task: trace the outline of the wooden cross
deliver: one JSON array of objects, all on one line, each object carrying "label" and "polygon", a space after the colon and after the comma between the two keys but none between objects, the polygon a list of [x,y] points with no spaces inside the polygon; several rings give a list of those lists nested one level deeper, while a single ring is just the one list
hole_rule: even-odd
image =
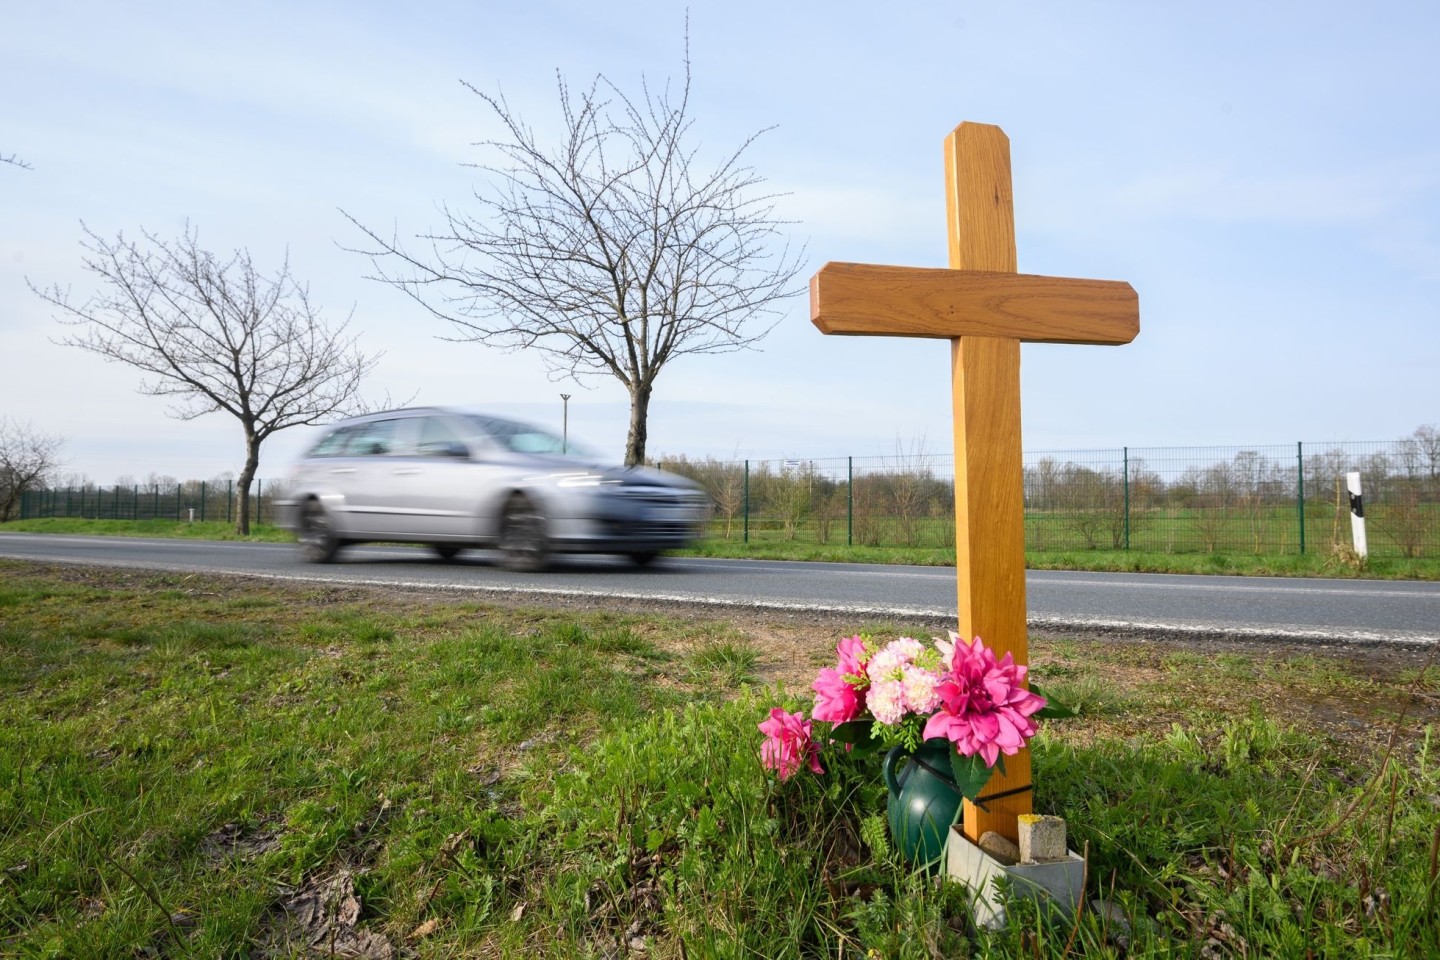
[{"label": "wooden cross", "polygon": [[[1131,342],[1139,331],[1138,296],[1128,283],[1017,274],[1008,137],[999,127],[966,122],[945,139],[945,158],[950,270],[828,262],[810,281],[811,320],[825,334],[930,337],[951,340],[954,422],[956,530],[959,632],[966,640],[978,636],[1001,657],[1009,651],[1018,664],[1027,664],[1023,479],[1020,408],[1019,347],[1021,342],[1120,344]],[[980,798],[985,810],[965,801],[964,832],[973,841],[991,829],[1016,840],[1018,816],[1031,812],[1031,767],[1028,749],[1006,760],[1006,775],[993,775]]]}]

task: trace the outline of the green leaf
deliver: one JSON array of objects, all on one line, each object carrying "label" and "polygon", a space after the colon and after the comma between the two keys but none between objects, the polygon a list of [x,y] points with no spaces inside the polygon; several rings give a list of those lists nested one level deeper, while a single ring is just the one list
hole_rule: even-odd
[{"label": "green leaf", "polygon": [[861,839],[877,858],[883,859],[890,854],[890,846],[888,842],[888,825],[885,819],[877,814],[872,814],[861,821],[860,828]]},{"label": "green leaf", "polygon": [[833,741],[850,744],[860,751],[875,750],[880,748],[881,744],[873,735],[873,723],[869,721],[853,720],[833,726],[828,737]]},{"label": "green leaf", "polygon": [[1042,697],[1046,700],[1046,706],[1031,716],[1037,719],[1057,719],[1072,718],[1078,716],[1077,712],[1056,702],[1037,685],[1031,682],[1030,687],[1031,692]]},{"label": "green leaf", "polygon": [[959,792],[969,800],[974,801],[990,778],[992,773],[991,768],[987,767],[978,753],[967,758],[952,750],[950,754],[951,767]]}]

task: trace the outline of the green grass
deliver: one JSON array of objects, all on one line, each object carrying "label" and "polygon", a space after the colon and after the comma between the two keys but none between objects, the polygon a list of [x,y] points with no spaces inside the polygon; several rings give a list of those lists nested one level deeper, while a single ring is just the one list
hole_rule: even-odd
[{"label": "green grass", "polygon": [[[1262,556],[1240,553],[1178,553],[1095,550],[1050,551],[1028,550],[1025,559],[1029,569],[1255,576],[1319,577],[1411,580],[1440,580],[1440,559],[1423,558],[1373,557],[1361,565],[1332,553],[1318,553]],[[946,566],[954,566],[954,549],[934,547],[879,547],[808,543],[803,541],[728,539],[712,537],[679,554],[699,557]]]},{"label": "green grass", "polygon": [[[837,637],[771,625],[765,635],[795,641],[773,648],[730,623],[499,607],[459,599],[0,562],[0,955],[22,957],[343,955],[375,937],[416,957],[623,957],[640,940],[651,957],[1202,956],[1433,956],[1440,952],[1435,810],[1440,781],[1433,731],[1435,676],[1411,661],[1190,651],[1151,644],[1035,638],[1036,675],[1081,717],[1048,725],[1033,744],[1037,810],[1067,816],[1074,846],[1089,849],[1089,896],[1109,899],[1131,928],[1089,910],[1074,925],[1015,904],[1016,925],[995,933],[967,929],[959,893],[895,862],[883,830],[884,794],[872,761],[828,750],[825,776],[776,781],[757,764],[758,722],[778,695],[751,680],[802,689]],[[1387,754],[1392,718],[1413,689],[1420,693]]]},{"label": "green grass", "polygon": [[248,537],[235,533],[235,524],[222,521],[201,521],[189,522],[164,519],[132,520],[90,520],[79,518],[39,518],[9,521],[0,526],[0,532],[16,532],[148,537],[220,540],[244,540],[274,542],[293,540],[293,535],[277,527],[265,524],[252,523]]}]

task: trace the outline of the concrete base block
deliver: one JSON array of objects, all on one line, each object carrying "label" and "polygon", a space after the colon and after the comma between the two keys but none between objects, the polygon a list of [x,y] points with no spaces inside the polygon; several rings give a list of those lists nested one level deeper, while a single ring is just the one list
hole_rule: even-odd
[{"label": "concrete base block", "polygon": [[994,930],[1006,923],[1005,910],[994,881],[1000,877],[1008,878],[1013,894],[1038,901],[1049,900],[1068,915],[1073,915],[1081,903],[1085,874],[1085,859],[1073,851],[1068,851],[1065,859],[1048,862],[1005,865],[990,856],[966,838],[958,825],[951,828],[946,845],[945,862],[947,875],[968,887],[972,914],[976,924]]}]

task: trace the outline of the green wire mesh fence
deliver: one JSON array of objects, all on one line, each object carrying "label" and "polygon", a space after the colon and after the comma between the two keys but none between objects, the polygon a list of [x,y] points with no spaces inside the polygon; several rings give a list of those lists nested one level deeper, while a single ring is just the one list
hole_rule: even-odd
[{"label": "green wire mesh fence", "polygon": [[[1349,544],[1351,534],[1345,476],[1352,471],[1361,473],[1371,554],[1410,557],[1440,556],[1440,446],[1409,439],[1388,442],[1298,443],[1291,445],[1050,451],[1027,451],[1024,458],[1024,495],[1028,551],[1117,550],[1273,554],[1305,553]],[[710,492],[715,507],[711,535],[724,538],[940,548],[954,546],[953,457],[912,451],[888,457],[725,461],[715,459],[663,458],[657,465],[696,480]]]},{"label": "green wire mesh fence", "polygon": [[[1025,452],[1024,491],[1028,551],[1119,550],[1182,553],[1292,554],[1326,550],[1351,543],[1346,473],[1361,473],[1371,556],[1440,557],[1440,445],[1421,437],[1384,442],[1304,443],[1262,446],[1167,447]],[[894,456],[755,460],[663,457],[655,465],[696,480],[709,492],[713,504],[711,536],[749,541],[789,541],[886,547],[943,548],[954,546],[953,457],[902,448]],[[29,491],[20,498],[19,518],[234,520],[236,505],[234,486],[189,482],[164,486],[88,487]],[[252,522],[271,522],[276,483],[258,481],[252,489]]]},{"label": "green wire mesh fence", "polygon": [[[193,481],[167,484],[98,486],[94,485],[26,491],[19,498],[16,519],[73,518],[108,520],[236,521],[239,497],[233,481],[224,484]],[[272,503],[278,490],[276,482],[256,481],[249,492],[251,523],[268,523],[274,521]]]}]

